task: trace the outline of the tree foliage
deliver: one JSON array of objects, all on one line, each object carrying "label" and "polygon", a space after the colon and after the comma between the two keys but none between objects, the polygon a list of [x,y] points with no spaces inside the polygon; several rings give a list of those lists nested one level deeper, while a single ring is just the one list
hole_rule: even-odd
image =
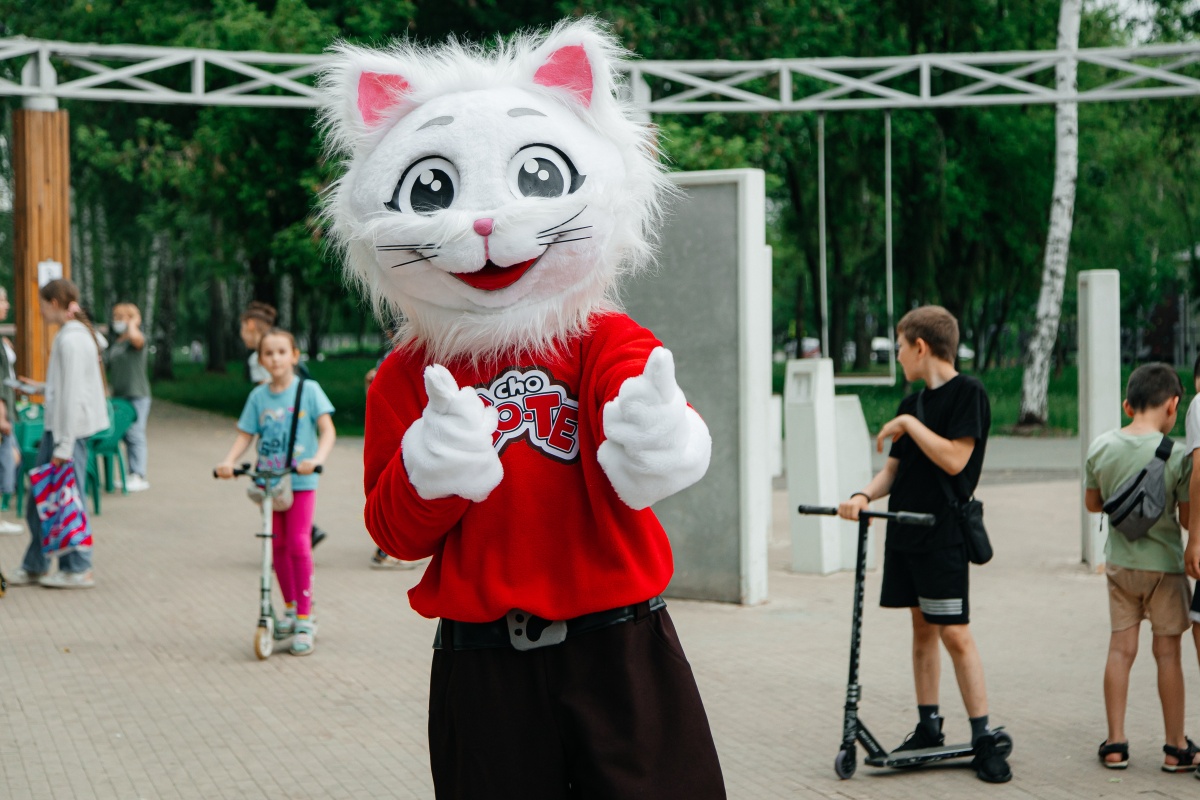
[{"label": "tree foliage", "polygon": [[[171,346],[196,338],[206,339],[212,369],[235,353],[235,314],[249,298],[279,305],[284,323],[307,335],[313,352],[328,331],[360,333],[373,327],[355,298],[342,290],[314,205],[333,168],[323,162],[312,111],[71,103],[76,277],[101,318],[122,297],[153,307],[159,374],[169,374]],[[753,59],[1054,48],[1058,4],[1020,0],[694,0],[459,0],[362,3],[328,0],[0,0],[0,34],[64,40],[316,53],[338,38],[378,45],[397,35],[435,42],[450,34],[482,39],[550,23],[564,15],[595,14],[609,21],[627,47],[651,59]],[[897,111],[891,117],[897,310],[938,301],[959,316],[980,368],[1019,358],[1022,332],[1032,324],[1053,172],[1053,108],[1033,106]],[[1126,315],[1149,322],[1171,295],[1200,282],[1200,263],[1175,259],[1200,240],[1199,103],[1183,99],[1082,106],[1079,188],[1070,269],[1121,268]],[[768,175],[769,242],[774,246],[774,326],[779,345],[819,332],[821,324],[817,285],[816,115],[810,114],[707,114],[658,118],[666,155],[678,169],[760,166]],[[860,369],[868,356],[870,337],[885,334],[883,115],[878,112],[828,114],[826,118],[830,347],[835,354],[854,341]],[[1170,41],[1195,36],[1200,23],[1187,0],[1159,0],[1150,24],[1135,28],[1109,10],[1086,11],[1082,46],[1129,42],[1134,35]],[[0,252],[0,278],[11,269],[11,246]],[[934,72],[940,90],[963,79]]]}]

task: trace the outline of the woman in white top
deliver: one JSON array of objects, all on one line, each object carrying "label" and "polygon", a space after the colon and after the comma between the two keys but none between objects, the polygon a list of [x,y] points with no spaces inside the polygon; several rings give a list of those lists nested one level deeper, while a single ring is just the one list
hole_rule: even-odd
[{"label": "woman in white top", "polygon": [[[80,496],[86,498],[87,438],[109,427],[104,379],[101,364],[101,348],[91,323],[79,304],[79,290],[70,280],[60,279],[47,283],[39,292],[41,312],[45,323],[62,326],[53,342],[45,382],[43,386],[45,430],[35,466],[51,463],[59,465],[73,459],[77,486]],[[90,588],[93,584],[91,551],[77,549],[59,556],[59,572],[49,573],[49,560],[41,550],[41,523],[31,494],[27,501],[26,519],[30,527],[31,541],[22,565],[8,580],[10,586],[37,584],[52,588]]]}]

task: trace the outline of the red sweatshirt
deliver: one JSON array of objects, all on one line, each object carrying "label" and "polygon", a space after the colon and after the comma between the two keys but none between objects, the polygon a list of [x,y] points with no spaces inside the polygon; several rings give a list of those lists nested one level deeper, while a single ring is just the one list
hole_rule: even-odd
[{"label": "red sweatshirt", "polygon": [[602,411],[627,378],[641,375],[650,352],[661,342],[622,313],[594,317],[592,330],[561,348],[561,355],[528,363],[479,368],[464,364],[446,365],[461,386],[474,386],[485,403],[498,407],[500,423],[492,438],[505,471],[502,481],[481,504],[457,496],[429,501],[420,497],[410,482],[402,460],[400,443],[409,426],[420,417],[427,402],[422,370],[430,363],[415,347],[400,348],[384,361],[368,392],[365,440],[366,525],[377,545],[402,560],[433,556],[420,583],[409,592],[411,606],[422,615],[477,623],[497,619],[516,607],[548,619],[563,619],[645,600],[662,592],[674,571],[670,547],[662,526],[650,510],[634,511],[619,499],[595,457],[603,440]]}]

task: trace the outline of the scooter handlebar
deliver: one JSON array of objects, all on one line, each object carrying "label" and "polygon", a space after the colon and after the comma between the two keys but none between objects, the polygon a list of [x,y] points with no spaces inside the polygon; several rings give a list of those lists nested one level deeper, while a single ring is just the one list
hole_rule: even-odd
[{"label": "scooter handlebar", "polygon": [[[859,512],[860,519],[879,518],[893,520],[901,524],[928,527],[936,525],[937,519],[935,515],[926,513],[874,511],[864,509]],[[836,516],[838,512],[837,508],[820,506],[800,505],[797,510],[802,515],[819,515]]]},{"label": "scooter handlebar", "polygon": [[804,505],[798,506],[798,513],[805,515],[819,515],[836,516],[838,512],[837,508],[831,507]]},{"label": "scooter handlebar", "polygon": [[[232,473],[233,477],[237,477],[249,474],[252,472],[252,465],[249,463],[244,463],[239,467],[235,468]],[[314,473],[323,473],[323,465],[317,465],[314,469]],[[214,479],[219,477],[215,468],[212,472]],[[290,471],[295,472],[295,467]]]}]

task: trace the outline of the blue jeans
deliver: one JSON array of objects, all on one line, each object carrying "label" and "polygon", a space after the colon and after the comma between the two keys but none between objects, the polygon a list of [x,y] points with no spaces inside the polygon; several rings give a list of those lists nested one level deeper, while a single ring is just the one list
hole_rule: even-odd
[{"label": "blue jeans", "polygon": [[151,396],[142,397],[126,398],[134,407],[137,412],[137,418],[124,435],[123,441],[125,442],[129,459],[129,473],[143,478],[147,477],[146,464],[147,445],[146,432],[146,426],[151,404]]},{"label": "blue jeans", "polygon": [[16,445],[15,438],[11,433],[0,438],[0,494],[12,495],[15,490],[16,466],[16,455],[15,451]]},{"label": "blue jeans", "polygon": [[[26,519],[31,535],[31,542],[23,558],[22,568],[26,573],[39,574],[49,572],[49,560],[41,551],[42,523],[38,515],[31,488],[26,501]],[[76,439],[72,456],[78,492],[86,505],[86,478],[88,453],[85,439]],[[69,552],[59,557],[59,570],[66,573],[83,573],[92,569],[92,554],[89,550]],[[54,443],[52,433],[46,431],[40,444],[35,465],[28,467],[26,474],[35,467],[49,463],[53,455]]]}]

